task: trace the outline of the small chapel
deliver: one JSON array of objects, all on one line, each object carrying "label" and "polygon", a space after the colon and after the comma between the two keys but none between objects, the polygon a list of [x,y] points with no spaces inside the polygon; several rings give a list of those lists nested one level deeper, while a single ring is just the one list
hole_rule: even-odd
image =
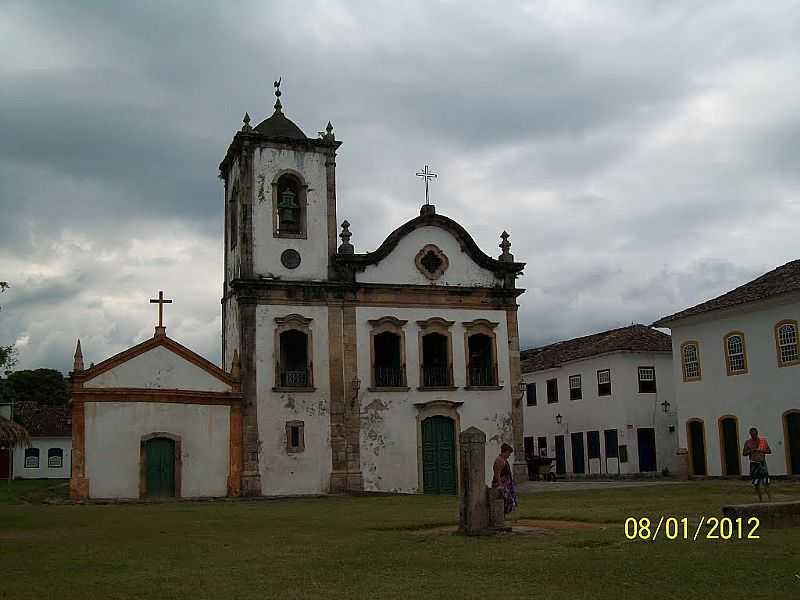
[{"label": "small chapel", "polygon": [[[152,338],[86,369],[79,341],[71,374],[73,445],[71,492],[73,499],[300,495],[366,491],[455,495],[459,485],[459,432],[474,426],[486,434],[486,481],[491,480],[491,466],[502,442],[513,445],[515,477],[524,479],[522,398],[524,389],[520,371],[517,299],[524,291],[515,285],[525,263],[514,261],[507,232],[502,231],[499,257],[488,256],[458,222],[438,213],[428,197],[428,182],[435,176],[427,166],[420,173],[427,194],[418,216],[394,228],[374,252],[356,253],[347,221],[337,221],[336,157],[341,145],[330,122],[317,137],[309,137],[282,112],[280,82],[276,82],[274,113],[253,128],[247,112],[218,169],[224,185],[225,224],[222,311],[222,366],[216,365],[167,336],[162,316]],[[158,295],[160,315],[167,300]]]}]

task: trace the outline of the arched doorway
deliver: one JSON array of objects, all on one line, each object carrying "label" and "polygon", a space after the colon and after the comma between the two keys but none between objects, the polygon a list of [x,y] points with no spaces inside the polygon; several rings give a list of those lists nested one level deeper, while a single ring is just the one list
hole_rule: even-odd
[{"label": "arched doorway", "polygon": [[791,410],[784,414],[784,430],[787,466],[787,473],[793,475],[800,475],[800,410]]},{"label": "arched doorway", "polygon": [[142,454],[141,458],[142,468],[141,495],[148,498],[169,497],[175,497],[179,495],[180,463],[178,459],[179,455],[176,440],[160,435],[155,435],[142,440]]},{"label": "arched doorway", "polygon": [[689,453],[689,470],[691,475],[703,476],[707,475],[706,461],[704,425],[702,420],[698,419],[691,419],[686,423],[687,431],[687,442]]},{"label": "arched doorway", "polygon": [[727,415],[719,418],[720,459],[721,459],[722,474],[728,476],[741,475],[741,467],[739,442],[738,420],[735,416]]},{"label": "arched doorway", "polygon": [[457,494],[455,428],[453,419],[438,415],[424,419],[421,424],[422,444],[422,458],[423,492],[427,494]]}]

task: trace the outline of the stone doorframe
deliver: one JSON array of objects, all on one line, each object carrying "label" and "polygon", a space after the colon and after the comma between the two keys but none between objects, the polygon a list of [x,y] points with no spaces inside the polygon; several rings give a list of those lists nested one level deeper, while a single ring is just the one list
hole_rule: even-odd
[{"label": "stone doorframe", "polygon": [[157,438],[166,438],[174,441],[175,445],[174,470],[175,484],[175,498],[181,498],[182,464],[182,440],[180,436],[164,432],[155,432],[141,436],[140,443],[140,458],[139,481],[139,498],[145,498],[147,493],[146,484],[146,444],[149,440]]},{"label": "stone doorframe", "polygon": [[443,416],[451,419],[454,424],[454,445],[456,465],[457,494],[461,494],[460,461],[460,447],[459,438],[461,430],[458,408],[462,406],[463,402],[443,400],[433,400],[433,401],[413,404],[417,409],[417,461],[418,483],[418,493],[424,493],[423,474],[423,456],[422,423],[428,418],[436,416]]}]

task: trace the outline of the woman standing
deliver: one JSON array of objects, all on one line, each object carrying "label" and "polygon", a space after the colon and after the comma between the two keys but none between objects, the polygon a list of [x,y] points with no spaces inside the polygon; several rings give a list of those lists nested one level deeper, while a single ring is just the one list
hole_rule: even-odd
[{"label": "woman standing", "polygon": [[499,490],[504,500],[504,513],[507,514],[513,511],[517,504],[517,499],[514,486],[511,466],[508,459],[513,452],[513,448],[504,442],[501,447],[501,452],[494,461],[493,470],[494,474],[491,487]]}]

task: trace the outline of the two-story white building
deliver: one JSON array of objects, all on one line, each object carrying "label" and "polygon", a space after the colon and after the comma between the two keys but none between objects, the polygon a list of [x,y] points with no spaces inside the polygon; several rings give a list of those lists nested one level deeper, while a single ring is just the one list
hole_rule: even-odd
[{"label": "two-story white building", "polygon": [[725,475],[735,476],[747,472],[746,458],[740,455],[750,427],[756,427],[769,442],[773,453],[767,460],[771,474],[800,474],[800,352],[798,348],[798,322],[800,318],[800,260],[795,260],[723,295],[659,320],[653,326],[670,328],[672,332],[680,447],[688,449],[689,474],[714,476]]},{"label": "two-story white building", "polygon": [[670,336],[644,325],[631,326],[564,341],[521,352],[521,367],[526,384],[524,426],[524,444],[526,456],[547,455],[556,459],[556,473],[563,475],[627,475],[675,470],[677,441],[671,343]]}]

